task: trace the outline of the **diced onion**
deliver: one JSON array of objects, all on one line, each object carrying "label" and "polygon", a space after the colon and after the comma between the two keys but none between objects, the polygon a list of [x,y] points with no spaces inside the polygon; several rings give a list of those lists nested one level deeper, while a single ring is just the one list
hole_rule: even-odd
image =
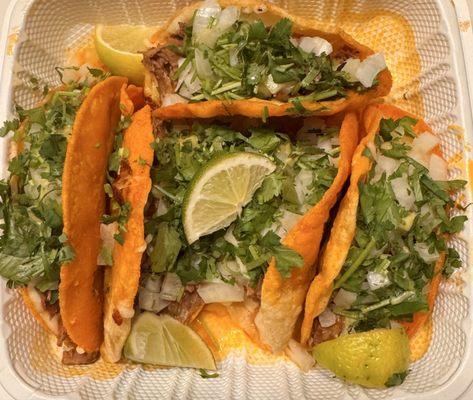
[{"label": "diced onion", "polygon": [[369,271],[367,275],[367,280],[369,287],[371,290],[375,290],[389,285],[391,282],[387,274],[382,274],[378,272],[374,271]]},{"label": "diced onion", "polygon": [[313,180],[313,171],[306,169],[301,169],[301,171],[296,175],[295,180],[295,190],[297,194],[298,198],[299,204],[304,204],[305,197],[308,192],[308,187],[312,184]]},{"label": "diced onion", "polygon": [[224,236],[224,238],[228,243],[232,244],[237,247],[239,245],[239,241],[236,238],[233,233],[233,226],[230,226],[227,230]]},{"label": "diced onion", "polygon": [[197,287],[197,291],[199,295],[205,303],[214,303],[237,302],[242,302],[244,299],[244,290],[242,286],[228,284],[224,282],[206,282],[201,284]]},{"label": "diced onion", "polygon": [[308,351],[303,346],[293,339],[291,339],[288,344],[285,350],[286,355],[304,372],[308,372],[314,365],[315,361]]},{"label": "diced onion", "polygon": [[432,253],[429,252],[429,246],[425,243],[418,243],[414,244],[414,246],[415,250],[419,253],[419,255],[425,262],[429,264],[438,260],[439,256],[438,252],[436,250]]},{"label": "diced onion", "polygon": [[386,177],[388,177],[396,171],[399,166],[399,161],[392,158],[383,156],[384,155],[379,155],[376,160],[375,173],[374,180],[376,181],[381,177],[383,173],[386,173]]},{"label": "diced onion", "polygon": [[213,74],[211,66],[209,60],[204,57],[204,53],[199,49],[195,49],[195,63],[197,74],[201,79],[207,79],[211,78]]},{"label": "diced onion", "polygon": [[161,289],[160,297],[165,300],[171,301],[175,301],[180,299],[184,289],[180,279],[177,274],[168,272],[165,276]]},{"label": "diced onion", "polygon": [[181,96],[177,94],[166,94],[163,99],[162,103],[162,107],[170,106],[171,105],[181,103],[188,103],[188,101],[184,98]]},{"label": "diced onion", "polygon": [[433,153],[430,158],[429,167],[429,171],[430,177],[434,180],[444,181],[448,179],[448,166],[446,161],[441,157]]},{"label": "diced onion", "polygon": [[237,66],[239,62],[238,57],[238,50],[235,48],[233,48],[229,50],[229,62],[232,67],[233,67]]},{"label": "diced onion", "polygon": [[384,56],[382,53],[377,53],[368,57],[361,62],[356,72],[356,76],[362,85],[369,88],[373,85],[374,80],[378,74],[380,72],[386,68],[386,64]]},{"label": "diced onion", "polygon": [[236,282],[241,285],[245,285],[249,282],[249,278],[245,264],[240,260],[237,256],[235,260],[224,260],[217,263],[217,268],[222,277],[226,279],[235,279]]},{"label": "diced onion", "polygon": [[115,241],[114,236],[118,229],[118,225],[116,221],[110,224],[100,224],[100,234],[102,242],[101,253],[98,255],[97,262],[98,265],[108,265],[106,254],[111,255],[113,251]]},{"label": "diced onion", "polygon": [[337,319],[336,315],[328,308],[327,308],[320,314],[318,318],[320,325],[322,328],[326,328],[332,326],[336,323]]},{"label": "diced onion", "polygon": [[299,37],[298,47],[307,53],[314,53],[317,57],[325,53],[327,56],[333,52],[333,48],[330,42],[320,37]]},{"label": "diced onion", "polygon": [[158,206],[156,212],[156,216],[161,216],[167,213],[169,209],[166,203],[163,199],[159,199],[161,200],[158,200]]},{"label": "diced onion", "polygon": [[392,189],[399,204],[407,210],[412,210],[414,205],[415,198],[409,185],[406,175],[404,175],[398,178],[393,179],[390,181]]},{"label": "diced onion", "polygon": [[199,41],[202,34],[208,30],[209,25],[212,18],[216,18],[220,12],[221,8],[219,4],[216,0],[207,0],[203,2],[201,7],[197,9],[194,18],[193,25],[193,29],[192,36],[194,40]]},{"label": "diced onion", "polygon": [[412,150],[421,154],[427,154],[431,152],[441,141],[434,135],[428,132],[424,132],[419,135],[413,139],[412,144]]},{"label": "diced onion", "polygon": [[265,82],[265,85],[269,92],[273,95],[275,95],[284,88],[288,84],[281,84],[275,83],[271,74],[269,74]]},{"label": "diced onion", "polygon": [[357,298],[357,294],[356,293],[345,290],[342,288],[340,288],[335,296],[333,300],[333,302],[336,306],[344,308],[349,308]]},{"label": "diced onion", "polygon": [[358,59],[351,58],[347,60],[346,60],[345,64],[341,70],[349,74],[352,81],[358,81],[357,74],[357,72],[362,62]]},{"label": "diced onion", "polygon": [[170,301],[162,299],[159,293],[155,293],[148,291],[140,286],[138,300],[139,298],[139,305],[140,309],[153,312],[158,313],[168,306],[170,303]]},{"label": "diced onion", "polygon": [[302,216],[299,214],[294,213],[285,209],[282,211],[282,215],[279,220],[282,230],[281,235],[278,235],[282,238],[285,237],[290,230],[294,227],[301,218]]},{"label": "diced onion", "polygon": [[[210,2],[208,6],[204,3],[203,7],[197,10],[194,20],[193,31],[193,36],[195,41],[203,44],[211,48],[213,48],[218,38],[223,34],[238,20],[240,13],[240,9],[235,6],[229,6],[220,12],[221,9],[218,3]],[[212,27],[211,25],[211,18],[215,18],[216,22]]]}]

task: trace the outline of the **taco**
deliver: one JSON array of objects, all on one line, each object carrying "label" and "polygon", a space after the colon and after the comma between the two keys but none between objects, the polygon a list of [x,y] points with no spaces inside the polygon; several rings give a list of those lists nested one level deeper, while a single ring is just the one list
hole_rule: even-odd
[{"label": "taco", "polygon": [[428,349],[431,333],[431,315],[442,277],[450,275],[460,264],[458,253],[448,245],[448,237],[462,230],[466,217],[462,215],[451,216],[449,212],[457,206],[450,196],[465,185],[464,181],[448,180],[447,167],[439,146],[440,142],[426,123],[399,109],[389,105],[369,106],[364,115],[365,136],[356,150],[353,160],[350,186],[341,204],[319,265],[318,272],[308,291],[301,331],[301,343],[311,345],[336,337],[343,332],[364,331],[380,328],[404,326],[410,339],[411,359],[421,358]]},{"label": "taco", "polygon": [[[136,201],[136,214],[130,216],[124,227],[123,243],[114,243],[109,293],[106,300],[105,337],[102,353],[108,361],[118,361],[129,330],[132,315],[147,312],[169,316],[190,326],[205,306],[212,303],[225,303],[233,317],[238,313],[231,306],[240,307],[238,322],[248,334],[256,333],[254,339],[276,351],[281,350],[291,338],[311,279],[325,222],[349,173],[351,158],[358,139],[358,124],[356,114],[347,114],[341,123],[339,118],[328,120],[313,118],[304,120],[272,121],[264,129],[254,121],[232,120],[213,121],[208,123],[183,121],[162,123],[155,126],[154,157],[151,168],[151,182],[135,186],[147,167],[126,168],[127,184],[117,183],[125,191],[118,195],[122,203]],[[122,144],[128,158],[124,166],[140,156],[148,162],[152,155],[149,145],[149,116],[135,114]],[[138,223],[143,223],[143,201],[149,190],[149,196],[144,211],[144,232],[138,228]],[[147,122],[146,128],[133,125],[143,116]],[[255,327],[253,303],[259,311]],[[136,313],[132,310],[136,296],[138,301]],[[129,258],[124,250],[134,248]],[[135,138],[127,143],[127,135]]]},{"label": "taco", "polygon": [[154,46],[144,53],[145,77],[145,92],[159,108],[155,112],[156,116],[163,119],[195,118],[207,118],[219,116],[240,115],[251,117],[294,115],[332,115],[345,110],[353,110],[361,107],[371,99],[388,95],[392,82],[382,54],[373,52],[342,31],[324,32],[313,28],[313,21],[289,15],[286,11],[266,1],[242,0],[206,0],[184,8],[153,36]]},{"label": "taco", "polygon": [[120,116],[119,95],[121,86],[126,83],[126,78],[101,76],[97,84],[98,71],[79,82],[70,82],[50,92],[38,107],[27,110],[18,107],[19,119],[7,123],[1,132],[3,136],[13,131],[8,179],[1,181],[1,208],[3,220],[0,242],[0,275],[8,281],[8,286],[19,289],[26,305],[41,325],[50,333],[54,334],[63,350],[62,361],[66,364],[81,364],[96,361],[103,335],[102,322],[102,273],[97,267],[100,220],[105,197],[103,190],[107,160],[112,147],[115,129]]}]

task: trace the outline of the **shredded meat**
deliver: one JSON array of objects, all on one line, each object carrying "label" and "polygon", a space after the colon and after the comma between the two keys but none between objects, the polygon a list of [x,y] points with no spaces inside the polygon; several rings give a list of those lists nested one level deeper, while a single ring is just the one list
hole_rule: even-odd
[{"label": "shredded meat", "polygon": [[360,54],[359,50],[356,49],[347,45],[344,45],[330,56],[334,59],[342,60],[344,61],[350,58],[358,58],[360,57],[359,53]]},{"label": "shredded meat", "polygon": [[62,362],[65,365],[81,365],[94,363],[98,359],[100,354],[98,351],[90,353],[85,352],[83,353],[78,353],[74,347],[73,349],[65,351],[64,349],[63,353]]},{"label": "shredded meat", "polygon": [[186,291],[179,302],[173,302],[169,304],[167,308],[167,312],[172,316],[181,322],[185,324],[190,324],[198,315],[204,306],[205,303],[203,301],[196,291],[188,292],[190,291]]},{"label": "shredded meat", "polygon": [[117,309],[114,309],[112,315],[112,317],[115,323],[119,326],[123,323],[123,319],[120,313]]},{"label": "shredded meat", "polygon": [[171,76],[178,67],[178,63],[179,55],[175,53],[166,46],[159,46],[145,52],[143,56],[143,63],[146,69],[153,75],[156,80],[157,85],[159,89],[159,95],[162,102],[165,95],[174,93],[175,86]]},{"label": "shredded meat", "polygon": [[322,327],[317,318],[314,322],[313,328],[312,335],[310,339],[309,344],[311,347],[317,344],[333,339],[337,337],[341,334],[344,326],[344,318],[337,316],[335,324],[331,326],[327,327]]},{"label": "shredded meat", "polygon": [[59,309],[59,301],[56,301],[56,302],[52,304],[50,303],[51,297],[51,291],[42,292],[38,290],[37,291],[37,292],[40,296],[42,305],[43,307],[48,313],[51,317],[53,317],[58,314],[59,314],[60,310]]},{"label": "shredded meat", "polygon": [[143,64],[148,71],[154,76],[159,90],[159,94],[161,101],[166,94],[174,93],[175,85],[170,76],[177,70],[180,56],[171,50],[168,45],[181,46],[183,42],[185,34],[185,24],[179,22],[179,31],[169,37],[168,44],[155,47],[150,49],[143,54]]}]

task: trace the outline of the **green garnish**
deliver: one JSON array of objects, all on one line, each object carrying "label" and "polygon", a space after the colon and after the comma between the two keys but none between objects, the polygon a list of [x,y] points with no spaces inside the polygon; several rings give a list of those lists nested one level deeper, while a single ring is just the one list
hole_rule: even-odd
[{"label": "green garnish", "polygon": [[[383,119],[380,124],[380,134],[375,137],[376,153],[397,162],[397,168],[389,175],[377,163],[377,158],[368,150],[362,153],[373,160],[373,167],[364,181],[359,183],[360,195],[356,233],[342,271],[335,284],[335,288],[341,288],[358,294],[355,302],[345,310],[337,306],[334,312],[355,319],[355,328],[360,331],[389,326],[390,320],[411,320],[414,313],[428,310],[427,288],[433,276],[436,262],[440,253],[446,250],[447,258],[442,273],[449,275],[461,265],[458,253],[447,245],[447,237],[462,230],[466,215],[449,216],[445,208],[456,208],[451,196],[452,192],[464,188],[465,181],[453,181],[449,182],[435,181],[430,177],[428,169],[410,157],[410,146],[404,137],[414,137],[413,126],[417,121],[409,117],[397,120]],[[409,199],[397,197],[404,186],[408,191]],[[391,384],[396,384],[403,377],[393,377]],[[403,184],[395,189],[400,179]],[[379,280],[377,285],[370,278]]]},{"label": "green garnish", "polygon": [[[335,178],[337,171],[331,160],[338,155],[338,147],[333,148],[331,155],[311,144],[301,141],[293,143],[288,136],[269,129],[252,128],[243,134],[223,126],[195,124],[191,127],[172,129],[154,145],[157,162],[151,172],[153,187],[147,206],[148,212],[145,233],[154,237],[147,251],[152,270],[156,272],[175,272],[185,283],[219,278],[232,283],[236,276],[222,272],[228,265],[237,266],[240,262],[247,269],[242,277],[252,285],[256,284],[263,275],[272,257],[276,258],[276,266],[283,277],[289,276],[292,268],[302,266],[303,260],[301,256],[281,243],[281,238],[285,236],[283,218],[297,218],[318,202]],[[239,151],[254,152],[268,156],[276,165],[276,170],[267,176],[249,204],[244,207],[240,215],[230,227],[202,237],[191,245],[187,244],[182,225],[181,211],[184,194],[197,171],[217,154],[230,153]],[[327,129],[326,136],[315,133],[308,133],[324,140],[338,134],[337,130]],[[227,238],[230,233],[234,240]]]},{"label": "green garnish", "polygon": [[261,20],[251,22],[239,20],[217,38],[215,44],[210,47],[193,37],[192,23],[184,29],[185,36],[181,46],[172,45],[168,48],[183,57],[184,61],[172,75],[173,80],[192,77],[191,81],[199,80],[201,85],[192,85],[190,100],[195,101],[214,99],[245,99],[255,97],[265,99],[276,98],[282,102],[300,95],[299,102],[295,106],[296,111],[300,113],[300,101],[314,101],[338,99],[346,96],[346,90],[362,91],[366,89],[358,82],[351,81],[345,72],[337,70],[337,63],[328,55],[324,53],[319,56],[304,51],[293,44],[292,22],[285,17],[268,29]]},{"label": "green garnish", "polygon": [[[74,253],[62,231],[63,227],[61,200],[62,178],[67,143],[77,111],[91,87],[84,83],[69,83],[50,95],[42,105],[31,109],[17,108],[18,119],[6,122],[0,132],[1,137],[12,133],[14,142],[23,143],[22,150],[11,159],[8,168],[10,175],[7,179],[0,181],[0,206],[2,234],[0,238],[0,276],[8,280],[8,286],[26,285],[33,280],[40,290],[51,290],[57,287],[61,265],[73,259]],[[63,69],[57,69],[61,77]],[[98,76],[98,72],[93,70],[94,76]]]}]

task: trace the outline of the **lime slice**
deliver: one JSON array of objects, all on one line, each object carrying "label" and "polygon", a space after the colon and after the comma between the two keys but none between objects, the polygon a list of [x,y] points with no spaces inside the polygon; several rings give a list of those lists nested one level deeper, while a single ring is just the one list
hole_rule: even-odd
[{"label": "lime slice", "polygon": [[212,353],[202,339],[192,329],[167,315],[162,315],[158,316],[149,312],[143,312],[135,321],[132,327],[131,332],[125,344],[124,351],[124,356],[128,359],[136,362],[166,366],[199,368],[215,370],[216,366]]},{"label": "lime slice", "polygon": [[100,59],[110,70],[115,75],[128,77],[131,83],[142,85],[144,78],[144,67],[142,64],[143,55],[140,53],[146,50],[146,40],[150,38],[157,29],[153,27],[126,25],[110,25],[112,26],[97,25],[95,32],[95,45],[97,53]]},{"label": "lime slice", "polygon": [[380,329],[359,333],[343,335],[335,339],[324,342],[314,347],[313,355],[317,363],[330,370],[337,376],[349,382],[368,387],[381,387],[390,386],[401,383],[407,372],[409,364],[409,340],[403,328],[397,329]]},{"label": "lime slice", "polygon": [[183,216],[183,227],[190,245],[202,236],[207,235],[230,225],[240,214],[244,206],[250,202],[255,192],[261,185],[266,176],[274,171],[277,166],[265,156],[252,153],[239,152],[217,156],[204,165],[192,181],[184,197]]}]

